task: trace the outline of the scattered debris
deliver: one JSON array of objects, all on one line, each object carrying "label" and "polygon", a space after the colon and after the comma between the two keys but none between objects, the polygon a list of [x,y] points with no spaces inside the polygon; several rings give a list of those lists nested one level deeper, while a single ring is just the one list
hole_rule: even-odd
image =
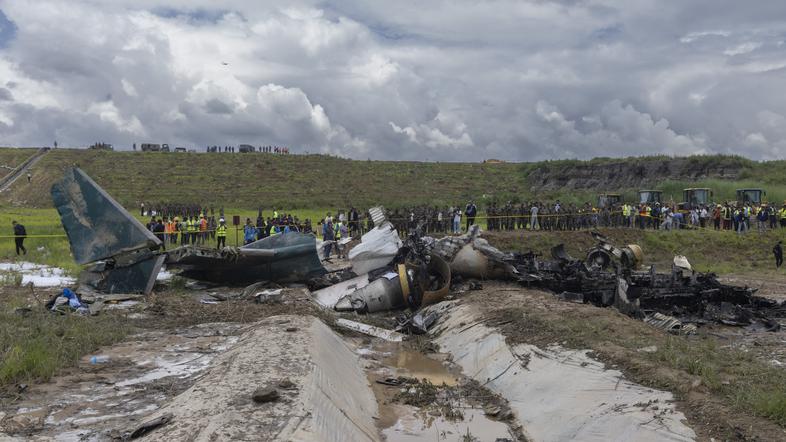
[{"label": "scattered debris", "polygon": [[402,334],[395,331],[387,330],[366,324],[348,320],[340,317],[336,322],[337,325],[347,329],[386,340],[392,342],[400,342],[404,340],[405,336]]},{"label": "scattered debris", "polygon": [[256,303],[263,304],[281,303],[282,297],[283,289],[268,289],[259,292],[253,295]]},{"label": "scattered debris", "polygon": [[653,326],[661,329],[673,334],[681,334],[686,335],[696,333],[697,327],[692,324],[684,324],[676,318],[656,312],[652,314],[647,316],[644,321]]},{"label": "scattered debris", "polygon": [[424,313],[424,311],[420,311],[412,315],[407,315],[405,314],[397,318],[398,326],[394,329],[399,332],[405,331],[411,334],[421,335],[426,333],[436,322],[439,317],[438,313],[432,310]]},{"label": "scattered debris", "polygon": [[385,218],[383,207],[375,207],[368,210],[371,216],[375,227],[361,237],[361,243],[357,245],[349,252],[348,257],[352,263],[353,269],[356,274],[364,274],[376,269],[387,266],[397,255],[402,244],[397,231],[389,221]]}]

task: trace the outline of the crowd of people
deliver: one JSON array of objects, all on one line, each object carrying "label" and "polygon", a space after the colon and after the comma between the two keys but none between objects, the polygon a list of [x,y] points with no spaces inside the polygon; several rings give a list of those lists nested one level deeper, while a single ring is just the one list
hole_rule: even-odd
[{"label": "crowd of people", "polygon": [[[563,231],[609,227],[622,227],[669,230],[691,228],[703,228],[719,230],[732,230],[741,234],[754,229],[762,232],[768,229],[786,227],[786,203],[780,208],[767,204],[738,204],[732,203],[699,205],[683,211],[673,204],[649,203],[612,205],[600,208],[589,204],[562,203],[557,200],[553,202],[536,201],[523,203],[490,204],[481,217],[477,204],[471,201],[465,205],[440,206],[417,206],[387,210],[386,217],[402,235],[419,226],[425,234],[459,234],[477,222],[490,231],[530,230]],[[261,208],[256,219],[247,218],[242,226],[243,243],[248,243],[279,233],[296,232],[313,233],[328,240],[357,236],[373,228],[373,222],[367,211],[350,206],[349,210],[340,209],[315,221],[273,209],[271,216],[263,217]],[[226,237],[223,207],[216,216],[215,209],[194,204],[188,205],[158,204],[147,209],[143,203],[140,207],[142,216],[152,217],[147,227],[168,244],[204,244],[209,240]]]},{"label": "crowd of people", "polygon": [[[198,245],[203,246],[215,240],[217,249],[226,246],[226,238],[229,230],[223,208],[219,209],[219,214],[215,215],[215,209],[200,206],[196,204],[186,205],[158,204],[148,211],[143,203],[140,203],[140,216],[145,217],[150,216],[150,221],[146,223],[146,228],[155,234],[162,242],[162,247],[166,249],[166,244],[177,245]],[[297,216],[273,210],[272,216],[264,217],[260,208],[255,223],[248,217],[242,227],[243,243],[247,244],[280,233],[295,232],[312,233],[311,219],[300,220]],[[238,225],[237,230],[241,229]]]},{"label": "crowd of people", "polygon": [[274,146],[270,145],[266,146],[260,146],[242,145],[236,148],[235,146],[218,146],[215,145],[211,146],[207,146],[205,151],[209,153],[216,153],[223,152],[227,153],[244,152],[272,153],[279,154],[289,154],[290,152],[288,147],[280,146]]}]

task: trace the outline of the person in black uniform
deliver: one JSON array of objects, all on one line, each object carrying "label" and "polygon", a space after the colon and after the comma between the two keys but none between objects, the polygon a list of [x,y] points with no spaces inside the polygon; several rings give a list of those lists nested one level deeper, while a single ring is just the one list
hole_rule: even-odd
[{"label": "person in black uniform", "polygon": [[24,226],[18,223],[14,220],[12,224],[15,237],[16,255],[20,255],[20,249],[26,256],[26,249],[23,244],[25,238],[27,234]]}]

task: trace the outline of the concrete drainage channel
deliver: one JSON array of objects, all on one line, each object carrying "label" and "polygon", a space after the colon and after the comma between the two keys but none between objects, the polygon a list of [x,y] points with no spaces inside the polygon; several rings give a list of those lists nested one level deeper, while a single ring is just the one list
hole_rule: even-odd
[{"label": "concrete drainage channel", "polygon": [[694,431],[685,424],[685,416],[675,408],[672,393],[652,389],[627,381],[619,371],[606,369],[603,364],[591,358],[586,351],[567,350],[556,346],[543,349],[530,345],[509,346],[499,331],[486,325],[470,306],[447,302],[432,307],[440,312],[441,320],[430,332],[434,341],[466,375],[507,400],[523,428],[526,439],[537,441],[581,440],[586,441],[690,441],[696,438]]},{"label": "concrete drainage channel", "polygon": [[[509,346],[498,330],[485,324],[474,306],[450,300],[428,308],[439,312],[440,319],[427,336],[394,343],[353,333],[343,337],[315,316],[275,316],[251,325],[205,324],[168,336],[147,336],[134,343],[122,343],[105,350],[115,361],[125,357],[135,361],[130,369],[97,371],[95,377],[78,376],[30,398],[28,409],[2,421],[5,431],[19,435],[21,430],[9,431],[11,424],[38,419],[43,427],[34,433],[41,440],[107,440],[118,439],[163,440],[400,441],[406,442],[437,441],[574,440],[597,441],[623,440],[684,441],[696,439],[693,431],[684,424],[685,416],[674,408],[672,394],[647,388],[625,380],[619,371],[606,369],[584,352],[524,345]],[[49,404],[42,408],[32,408],[36,402]],[[174,379],[163,389],[160,381]]]}]

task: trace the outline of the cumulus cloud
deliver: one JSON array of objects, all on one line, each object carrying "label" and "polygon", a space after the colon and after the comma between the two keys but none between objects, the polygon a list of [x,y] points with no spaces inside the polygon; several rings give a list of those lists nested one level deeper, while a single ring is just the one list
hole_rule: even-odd
[{"label": "cumulus cloud", "polygon": [[738,153],[761,159],[782,158],[786,152],[786,104],[776,92],[784,88],[786,6],[772,1],[754,7],[730,0],[675,2],[604,0],[501,0],[491,3],[462,0],[430,3],[296,0],[289,2],[186,0],[38,0],[0,0],[0,143],[16,145],[87,145],[99,139],[127,149],[132,143],[155,142],[198,147],[246,143],[288,145],[295,151],[323,152],[356,158],[475,161],[490,157],[515,160],[649,154]]}]

